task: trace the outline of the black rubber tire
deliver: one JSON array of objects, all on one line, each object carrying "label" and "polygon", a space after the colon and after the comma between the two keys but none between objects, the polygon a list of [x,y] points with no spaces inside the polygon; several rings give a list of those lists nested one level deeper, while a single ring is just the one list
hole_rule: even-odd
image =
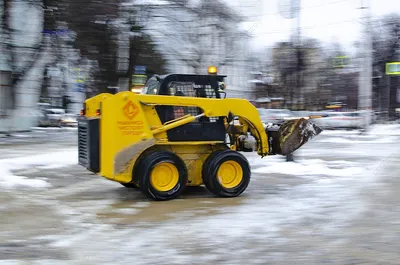
[{"label": "black rubber tire", "polygon": [[[185,164],[180,157],[175,154],[171,152],[165,151],[155,151],[142,158],[135,168],[137,168],[136,175],[139,180],[139,186],[141,191],[146,195],[155,200],[163,201],[167,200],[171,200],[176,198],[181,195],[187,184],[188,180],[188,176],[187,169]],[[169,191],[163,192],[157,190],[153,188],[150,182],[150,175],[154,167],[159,164],[164,162],[167,162],[175,165],[178,170],[179,178],[177,185]]]},{"label": "black rubber tire", "polygon": [[[241,154],[239,152],[227,149],[228,150],[223,150],[217,151],[210,155],[206,160],[203,166],[202,172],[202,176],[203,182],[207,189],[212,193],[217,196],[222,197],[237,197],[245,191],[249,184],[251,176],[250,166],[246,158]],[[219,182],[217,177],[217,173],[220,165],[228,160],[232,160],[237,162],[242,167],[243,173],[243,179],[239,185],[234,188],[228,189],[223,187]]]},{"label": "black rubber tire", "polygon": [[217,192],[211,182],[212,177],[209,177],[210,173],[210,167],[211,161],[213,161],[215,156],[222,152],[231,149],[227,149],[223,150],[220,150],[216,151],[209,156],[208,156],[203,165],[202,170],[202,177],[203,183],[208,190],[215,195]]},{"label": "black rubber tire", "polygon": [[120,183],[121,185],[127,188],[131,188],[138,189],[139,187],[134,183]]}]

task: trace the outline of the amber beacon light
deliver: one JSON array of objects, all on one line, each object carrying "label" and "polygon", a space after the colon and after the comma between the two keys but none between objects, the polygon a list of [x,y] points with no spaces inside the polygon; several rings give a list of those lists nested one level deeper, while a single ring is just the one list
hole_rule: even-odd
[{"label": "amber beacon light", "polygon": [[217,67],[215,66],[209,66],[208,69],[208,73],[211,74],[216,74],[217,72]]}]

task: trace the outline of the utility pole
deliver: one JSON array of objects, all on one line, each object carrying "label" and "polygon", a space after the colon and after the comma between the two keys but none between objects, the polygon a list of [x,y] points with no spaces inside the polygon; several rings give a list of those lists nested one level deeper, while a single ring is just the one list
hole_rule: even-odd
[{"label": "utility pole", "polygon": [[[301,78],[300,62],[301,36],[300,20],[301,4],[301,0],[290,0],[290,9],[291,15],[289,17],[294,18],[293,23],[293,30],[292,41],[293,47],[294,57],[296,61],[295,64],[296,66],[294,74],[295,74],[295,85],[291,84],[290,89],[290,101],[291,102],[290,106],[292,110],[294,106],[294,97],[296,94],[300,97],[296,101],[298,104],[302,95],[300,78]],[[294,93],[295,88],[297,91],[297,93]]]},{"label": "utility pole", "polygon": [[371,124],[372,120],[372,68],[372,46],[371,27],[370,18],[371,14],[370,9],[370,0],[361,0],[361,4],[362,20],[365,23],[362,23],[364,39],[362,43],[362,66],[360,69],[359,79],[358,100],[358,109],[366,111],[363,113],[364,121],[364,126],[367,127]]},{"label": "utility pole", "polygon": [[294,90],[295,88],[300,91],[300,82],[299,59],[299,54],[301,35],[300,22],[301,0],[278,0],[278,6],[279,12],[282,17],[286,19],[293,19],[293,31],[291,37],[291,41],[292,45],[291,49],[293,49],[293,54],[296,59],[295,63],[296,67],[294,71],[290,73],[295,76],[296,81],[294,85],[291,81],[289,84],[289,91],[285,90],[285,100],[288,95],[290,99],[290,108],[293,108],[294,94]]},{"label": "utility pole", "polygon": [[296,14],[296,25],[297,29],[296,34],[296,62],[297,66],[296,73],[296,88],[298,92],[299,93],[297,93],[299,97],[297,101],[299,106],[299,103],[303,104],[303,96],[301,84],[301,72],[302,68],[300,63],[301,57],[301,35],[300,20],[301,4],[301,0],[294,0],[294,6]]},{"label": "utility pole", "polygon": [[[296,31],[292,36],[292,47],[296,60],[296,68],[293,74],[295,74],[296,83],[294,86],[291,82],[289,86],[290,90],[290,106],[292,110],[294,105],[293,103],[294,99],[294,89],[297,89],[300,96],[302,95],[301,90],[301,84],[300,79],[301,75],[300,70],[300,60],[301,38],[300,18],[301,4],[301,0],[291,0],[283,1],[278,1],[280,13],[284,18],[289,19],[294,19],[293,23],[293,31],[296,30]],[[286,155],[286,161],[293,162],[294,158],[293,153]]]},{"label": "utility pole", "polygon": [[387,87],[386,91],[387,103],[387,120],[390,121],[397,118],[396,115],[396,110],[400,105],[400,46],[398,43],[395,48],[395,52],[393,57],[393,61],[386,64],[386,68]]}]

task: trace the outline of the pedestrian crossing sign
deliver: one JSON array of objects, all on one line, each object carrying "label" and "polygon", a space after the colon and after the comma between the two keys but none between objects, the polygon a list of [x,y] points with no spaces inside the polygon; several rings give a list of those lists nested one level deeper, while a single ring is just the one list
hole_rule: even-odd
[{"label": "pedestrian crossing sign", "polygon": [[389,75],[400,75],[400,62],[392,62],[390,63],[386,63],[386,74]]}]

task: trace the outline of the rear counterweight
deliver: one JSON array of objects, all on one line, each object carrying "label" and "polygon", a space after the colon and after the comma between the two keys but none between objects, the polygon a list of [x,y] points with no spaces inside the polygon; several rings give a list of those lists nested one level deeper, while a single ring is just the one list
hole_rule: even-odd
[{"label": "rear counterweight", "polygon": [[99,118],[89,119],[83,116],[78,118],[78,161],[79,165],[83,166],[89,170],[95,173],[100,172],[100,159],[99,128],[100,120]]}]

